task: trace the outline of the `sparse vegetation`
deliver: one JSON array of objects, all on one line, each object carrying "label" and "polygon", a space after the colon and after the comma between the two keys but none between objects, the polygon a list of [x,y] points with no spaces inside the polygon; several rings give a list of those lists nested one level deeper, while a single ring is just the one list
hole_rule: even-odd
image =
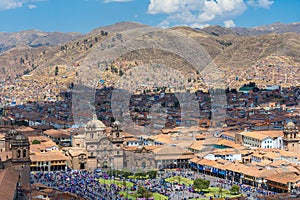
[{"label": "sparse vegetation", "polygon": [[228,47],[232,45],[232,42],[231,41],[217,40],[216,40],[218,43],[226,47]]},{"label": "sparse vegetation", "polygon": [[55,69],[55,76],[58,76],[59,70],[58,66],[56,66]]}]

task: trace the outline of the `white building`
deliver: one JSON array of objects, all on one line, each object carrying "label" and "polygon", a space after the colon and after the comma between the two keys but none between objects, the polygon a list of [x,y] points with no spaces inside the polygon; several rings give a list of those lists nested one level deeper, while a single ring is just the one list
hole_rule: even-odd
[{"label": "white building", "polygon": [[204,157],[205,159],[212,160],[222,159],[230,161],[242,161],[242,157],[241,153],[237,152],[236,150],[230,149],[220,149],[209,153],[205,156]]},{"label": "white building", "polygon": [[276,131],[278,130],[274,131],[254,131],[248,132],[248,131],[240,133],[238,134],[241,136],[242,140],[242,145],[254,147],[270,149],[269,148],[283,149],[283,142],[282,137],[283,139],[283,132],[281,131]]}]

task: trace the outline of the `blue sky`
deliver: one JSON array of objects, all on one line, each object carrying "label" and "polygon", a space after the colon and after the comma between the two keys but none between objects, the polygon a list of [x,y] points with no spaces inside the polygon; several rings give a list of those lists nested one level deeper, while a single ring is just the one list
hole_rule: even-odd
[{"label": "blue sky", "polygon": [[0,0],[0,32],[9,32],[32,29],[47,31],[78,32],[86,33],[97,27],[112,24],[117,22],[134,21],[153,26],[169,27],[176,25],[187,25],[193,27],[203,27],[209,25],[235,26],[248,27],[256,26],[278,22],[288,23],[295,22],[300,22],[300,16],[299,12],[300,4],[300,0],[197,0]]}]

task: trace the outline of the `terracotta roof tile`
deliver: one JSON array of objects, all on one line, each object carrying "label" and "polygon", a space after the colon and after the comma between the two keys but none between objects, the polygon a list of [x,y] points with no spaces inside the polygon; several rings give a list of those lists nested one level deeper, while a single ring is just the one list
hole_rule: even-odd
[{"label": "terracotta roof tile", "polygon": [[6,169],[2,170],[0,170],[0,188],[1,200],[13,200],[16,192],[16,190],[18,179],[18,173],[12,170]]}]

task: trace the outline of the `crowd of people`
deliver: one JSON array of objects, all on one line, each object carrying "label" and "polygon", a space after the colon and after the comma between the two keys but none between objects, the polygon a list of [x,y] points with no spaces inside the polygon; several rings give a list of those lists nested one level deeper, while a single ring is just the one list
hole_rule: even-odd
[{"label": "crowd of people", "polygon": [[[67,171],[43,172],[33,172],[31,175],[31,183],[41,183],[47,186],[55,188],[65,192],[70,192],[87,199],[91,199],[108,200],[106,199],[122,200],[131,199],[127,197],[129,196],[119,193],[124,190],[127,195],[129,191],[136,191],[139,185],[145,187],[148,191],[165,195],[169,197],[169,199],[183,199],[203,197],[201,194],[194,192],[193,186],[175,182],[173,183],[165,181],[168,178],[178,176],[190,179],[200,178],[209,179],[209,177],[202,174],[197,173],[193,171],[185,170],[182,171],[166,170],[153,179],[141,179],[125,178],[118,175],[118,179],[124,181],[133,183],[133,187],[130,187],[126,184],[122,185],[114,184],[106,184],[98,180],[103,179],[107,180],[116,178],[114,176],[110,176],[106,173],[97,171],[92,172],[79,170],[69,170]],[[216,186],[221,186],[225,189],[230,189],[234,184],[238,185],[242,194],[249,195],[255,193],[259,195],[271,195],[276,193],[260,188],[257,188],[223,179],[216,179],[210,184]]]},{"label": "crowd of people", "polygon": [[92,172],[77,170],[71,170],[69,171],[43,172],[33,172],[31,175],[31,183],[41,183],[47,186],[51,187],[56,188],[64,192],[70,192],[76,194],[81,197],[88,199],[97,199],[104,200],[110,199],[123,200],[130,199],[125,195],[120,193],[120,191],[137,191],[138,186],[142,186],[146,188],[150,192],[162,194],[169,197],[169,199],[187,199],[188,196],[193,197],[199,197],[199,195],[192,192],[192,185],[187,185],[176,183],[171,183],[164,180],[173,176],[180,175],[187,178],[193,178],[192,173],[181,174],[177,172],[166,172],[161,176],[154,179],[136,179],[130,178],[118,177],[118,179],[133,183],[134,187],[130,187],[123,185],[122,186],[115,184],[106,184],[98,180],[101,179],[114,179],[114,176],[110,177],[107,173],[103,172]]},{"label": "crowd of people", "polygon": [[73,170],[71,171],[67,171],[45,172],[40,172],[32,173],[31,178],[32,183],[41,183],[47,186],[51,187],[56,188],[64,192],[70,192],[76,194],[81,197],[88,199],[96,199],[105,200],[109,199],[124,200],[119,193],[121,190],[121,188],[114,184],[109,185],[107,184],[101,184],[98,178],[102,178],[95,172]]},{"label": "crowd of people", "polygon": [[248,197],[250,194],[265,195],[274,195],[278,193],[270,191],[269,191],[261,187],[259,188],[244,184],[238,182],[234,182],[229,180],[223,179],[217,179],[215,182],[220,185],[224,188],[228,188],[229,189],[234,185],[235,185],[239,186],[241,193],[246,194]]}]

